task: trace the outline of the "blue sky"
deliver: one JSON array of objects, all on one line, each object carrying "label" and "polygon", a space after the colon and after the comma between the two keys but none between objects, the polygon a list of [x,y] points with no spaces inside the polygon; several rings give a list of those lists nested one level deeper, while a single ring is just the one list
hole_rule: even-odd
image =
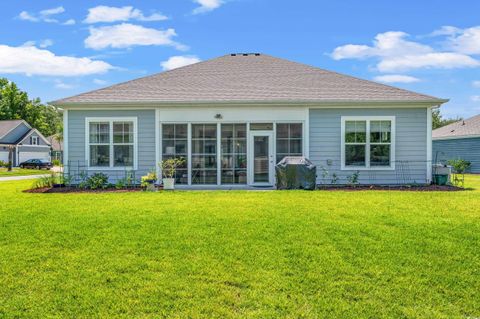
[{"label": "blue sky", "polygon": [[333,1],[311,0],[171,0],[119,1],[17,1],[3,2],[0,15],[0,75],[16,82],[33,97],[48,101],[95,89],[175,67],[233,52],[260,52],[367,79],[380,81],[396,86],[452,100],[442,108],[445,115],[469,117],[480,112],[480,1],[417,1],[365,1],[351,0]]}]

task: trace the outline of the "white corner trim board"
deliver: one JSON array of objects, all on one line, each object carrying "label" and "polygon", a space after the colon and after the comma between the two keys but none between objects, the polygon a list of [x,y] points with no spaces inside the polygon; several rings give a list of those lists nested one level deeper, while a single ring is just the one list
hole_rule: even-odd
[{"label": "white corner trim board", "polygon": [[429,183],[432,181],[432,163],[433,165],[432,158],[432,108],[428,108],[427,111],[427,135],[427,161],[426,166],[427,164],[426,171],[426,182]]}]

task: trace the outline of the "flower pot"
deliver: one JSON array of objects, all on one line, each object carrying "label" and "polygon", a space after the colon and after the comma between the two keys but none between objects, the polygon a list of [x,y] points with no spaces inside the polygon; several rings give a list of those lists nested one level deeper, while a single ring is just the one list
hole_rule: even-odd
[{"label": "flower pot", "polygon": [[164,190],[174,190],[175,183],[175,179],[173,178],[163,178],[163,184]]}]

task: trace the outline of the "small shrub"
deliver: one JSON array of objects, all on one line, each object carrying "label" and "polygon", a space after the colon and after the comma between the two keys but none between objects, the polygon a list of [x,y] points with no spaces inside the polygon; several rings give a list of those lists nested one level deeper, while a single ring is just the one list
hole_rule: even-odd
[{"label": "small shrub", "polygon": [[60,161],[61,160],[56,159],[52,161],[52,164],[55,166],[61,166],[62,165]]},{"label": "small shrub", "polygon": [[0,167],[2,167],[7,168],[9,164],[7,163],[9,162],[1,161],[0,159]]},{"label": "small shrub", "polygon": [[450,160],[447,162],[453,169],[453,173],[458,174],[463,174],[470,168],[471,164],[471,162],[461,159],[453,159],[455,160]]},{"label": "small shrub", "polygon": [[115,188],[118,189],[122,189],[126,187],[127,181],[125,178],[121,178],[123,179],[118,179],[115,184]]},{"label": "small shrub", "polygon": [[54,174],[50,174],[50,175],[41,177],[36,180],[33,186],[34,189],[50,187],[54,187],[53,186],[56,182],[56,177]]},{"label": "small shrub", "polygon": [[334,185],[336,185],[338,181],[339,178],[338,177],[336,173],[333,173],[332,176],[331,184]]},{"label": "small shrub", "polygon": [[172,159],[165,160],[160,162],[159,165],[162,171],[162,174],[164,178],[174,178],[177,167],[181,166],[185,163],[185,159],[183,158],[170,158]]},{"label": "small shrub", "polygon": [[151,171],[146,175],[141,177],[141,185],[142,187],[146,187],[150,184],[155,183],[153,182],[157,181],[157,176],[155,171]]},{"label": "small shrub", "polygon": [[347,176],[347,180],[349,185],[354,186],[359,183],[359,176],[360,172],[358,171],[357,171],[351,175]]},{"label": "small shrub", "polygon": [[102,173],[95,173],[86,179],[86,187],[91,189],[93,190],[106,187],[108,183],[108,177],[106,174]]}]

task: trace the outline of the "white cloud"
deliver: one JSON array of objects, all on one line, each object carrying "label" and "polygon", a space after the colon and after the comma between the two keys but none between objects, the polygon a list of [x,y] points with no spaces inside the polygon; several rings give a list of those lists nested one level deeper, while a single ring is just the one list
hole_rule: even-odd
[{"label": "white cloud", "polygon": [[46,9],[39,12],[40,15],[43,16],[47,16],[59,14],[65,12],[65,9],[61,6],[53,8],[49,9]]},{"label": "white cloud", "polygon": [[471,100],[475,102],[480,102],[480,95],[474,95],[476,96],[471,96]]},{"label": "white cloud", "polygon": [[392,31],[378,34],[373,41],[373,46],[348,44],[336,48],[331,55],[333,59],[337,60],[346,59],[356,59],[377,58],[379,61],[376,68],[381,72],[399,72],[424,68],[437,68],[448,69],[455,68],[476,67],[480,66],[480,62],[469,56],[458,52],[437,52],[430,46],[416,42],[407,40],[408,34],[401,32]]},{"label": "white cloud", "polygon": [[59,80],[55,80],[55,88],[67,90],[75,88],[75,85],[64,83],[63,81]]},{"label": "white cloud", "polygon": [[154,13],[149,16],[144,16],[141,10],[133,8],[132,6],[117,7],[113,7],[105,6],[101,5],[93,8],[90,8],[87,17],[84,21],[84,23],[90,23],[88,24],[103,22],[127,21],[129,20],[152,21],[157,21],[166,20],[169,18],[159,13]]},{"label": "white cloud", "polygon": [[220,7],[225,2],[222,0],[192,0],[196,3],[201,5],[193,10],[193,14],[198,14],[207,12],[211,11]]},{"label": "white cloud", "polygon": [[480,25],[475,27],[468,28],[466,29],[460,30],[456,33],[451,35],[448,40],[448,44],[454,51],[459,52],[465,54],[476,55],[480,55]]},{"label": "white cloud", "polygon": [[108,82],[104,80],[98,79],[94,79],[93,82],[94,84],[99,85],[106,85]]},{"label": "white cloud", "polygon": [[194,56],[173,56],[168,59],[168,60],[161,62],[161,67],[162,65],[163,70],[170,70],[185,66],[192,64],[197,63],[201,61],[198,57]]},{"label": "white cloud", "polygon": [[94,60],[87,58],[81,58],[66,56],[59,56],[48,50],[39,49],[33,46],[27,46],[13,47],[5,45],[0,45],[0,73],[13,74],[39,75],[50,76],[61,76],[70,77],[104,73],[112,69],[113,66],[103,61]]},{"label": "white cloud", "polygon": [[461,32],[461,29],[453,26],[443,26],[439,29],[434,31],[429,35],[432,36],[443,36],[448,35],[448,36],[457,34],[457,33]]},{"label": "white cloud", "polygon": [[451,69],[457,68],[476,67],[480,67],[480,62],[467,55],[457,53],[445,52],[438,53],[430,53],[418,55],[408,55],[383,59],[377,66],[379,71],[384,72],[398,72],[426,68]]},{"label": "white cloud", "polygon": [[58,7],[42,10],[36,14],[32,14],[26,11],[22,11],[19,15],[18,18],[22,20],[33,22],[39,22],[56,23],[60,23],[66,25],[70,25],[75,23],[75,20],[71,19],[68,20],[62,23],[58,20],[51,17],[65,12],[65,9],[61,6]]},{"label": "white cloud", "polygon": [[172,40],[172,38],[177,35],[174,29],[160,30],[127,23],[123,23],[118,25],[99,27],[90,27],[90,35],[85,40],[85,46],[96,50],[108,48],[127,48],[133,46],[138,46],[159,45],[172,46],[180,50],[186,50],[187,47]]},{"label": "white cloud", "polygon": [[[41,40],[38,45],[41,48],[45,48],[50,46],[53,45],[53,40],[49,39],[43,39],[45,40]],[[37,45],[37,43],[38,42],[30,40],[32,41],[28,41],[22,44],[22,47],[33,47]]]},{"label": "white cloud", "polygon": [[379,82],[390,83],[411,83],[418,82],[421,80],[419,79],[411,76],[403,75],[391,74],[393,75],[388,75],[378,76],[374,77],[374,80]]},{"label": "white cloud", "polygon": [[40,41],[39,46],[41,48],[45,48],[53,45],[54,41],[50,39],[47,39]]},{"label": "white cloud", "polygon": [[77,22],[73,19],[69,19],[63,23],[61,24],[66,25],[75,25],[76,23]]},{"label": "white cloud", "polygon": [[22,11],[19,15],[19,19],[27,21],[35,22],[39,21],[39,19],[31,15],[27,12],[26,11]]},{"label": "white cloud", "polygon": [[473,87],[480,88],[480,81],[473,81],[472,84]]}]

